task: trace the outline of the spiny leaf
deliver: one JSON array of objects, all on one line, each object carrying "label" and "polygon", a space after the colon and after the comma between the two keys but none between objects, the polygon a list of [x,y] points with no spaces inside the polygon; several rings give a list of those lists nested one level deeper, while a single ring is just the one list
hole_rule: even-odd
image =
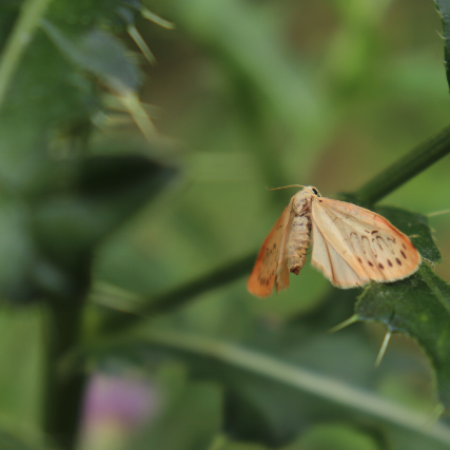
[{"label": "spiny leaf", "polygon": [[439,399],[446,408],[450,409],[450,285],[436,275],[424,262],[417,273],[407,279],[394,283],[380,284],[375,282],[367,288],[359,298],[355,308],[355,313],[360,321],[378,321],[384,323],[391,332],[401,332],[411,337],[418,343],[429,358],[435,373]]},{"label": "spiny leaf", "polygon": [[74,36],[66,35],[50,22],[46,20],[42,25],[55,44],[65,56],[82,69],[87,71],[97,77],[101,82],[115,93],[120,94],[127,90],[135,91],[140,83],[140,73],[137,67],[129,57],[126,47],[116,38],[112,35],[102,30],[91,30],[85,34]]}]

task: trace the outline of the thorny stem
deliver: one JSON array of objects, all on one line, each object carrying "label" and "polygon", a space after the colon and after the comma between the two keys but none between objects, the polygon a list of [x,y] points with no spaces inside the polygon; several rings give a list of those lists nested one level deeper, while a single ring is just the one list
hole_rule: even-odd
[{"label": "thorny stem", "polygon": [[116,333],[126,330],[136,324],[139,320],[162,313],[167,312],[186,303],[191,299],[207,291],[224,285],[232,282],[240,278],[250,270],[256,258],[256,253],[252,253],[248,255],[219,268],[193,281],[148,300],[143,307],[136,312],[125,314],[122,312],[110,311],[110,314],[104,324],[102,331]]},{"label": "thorny stem", "polygon": [[[154,298],[150,298],[140,310],[131,314],[112,312],[105,322],[103,331],[123,331],[130,328],[144,318],[168,311],[181,306],[200,294],[219,287],[238,279],[250,271],[256,257],[256,253],[241,258],[180,287],[158,296]],[[375,203],[439,160],[450,152],[450,125],[435,137],[412,150],[360,188],[354,195],[367,203]]]},{"label": "thorny stem", "polygon": [[433,138],[423,143],[409,152],[379,174],[362,186],[355,194],[358,198],[370,204],[377,202],[414,177],[445,156],[450,152],[450,126],[448,126]]},{"label": "thorny stem", "polygon": [[44,395],[44,431],[58,444],[60,449],[71,450],[76,447],[76,439],[79,429],[79,422],[85,382],[85,374],[77,371],[66,376],[62,376],[61,369],[61,359],[71,349],[78,345],[82,310],[82,302],[71,307],[53,300],[48,302],[46,329],[47,333],[45,345],[46,351],[46,391]]}]

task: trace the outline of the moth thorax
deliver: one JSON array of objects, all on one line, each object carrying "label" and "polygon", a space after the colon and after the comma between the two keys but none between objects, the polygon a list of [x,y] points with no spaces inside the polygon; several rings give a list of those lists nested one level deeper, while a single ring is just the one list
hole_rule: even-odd
[{"label": "moth thorax", "polygon": [[311,194],[305,191],[301,191],[295,195],[293,201],[293,206],[292,206],[295,216],[299,216],[305,214],[310,214],[311,206]]},{"label": "moth thorax", "polygon": [[308,214],[301,216],[295,216],[293,219],[292,225],[287,244],[287,264],[290,271],[298,275],[306,260],[306,255],[310,240],[310,215]]}]

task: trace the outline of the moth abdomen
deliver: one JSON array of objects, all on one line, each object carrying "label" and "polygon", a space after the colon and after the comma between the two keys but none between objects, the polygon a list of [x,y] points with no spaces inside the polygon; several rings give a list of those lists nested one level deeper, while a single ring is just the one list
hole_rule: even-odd
[{"label": "moth abdomen", "polygon": [[293,218],[292,226],[287,245],[287,265],[291,273],[298,275],[306,260],[306,254],[310,241],[309,229],[310,229],[310,215],[303,215],[301,216],[297,216]]}]

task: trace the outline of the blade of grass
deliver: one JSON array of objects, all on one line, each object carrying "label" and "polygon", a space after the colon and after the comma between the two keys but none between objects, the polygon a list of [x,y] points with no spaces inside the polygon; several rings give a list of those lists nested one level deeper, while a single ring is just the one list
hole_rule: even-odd
[{"label": "blade of grass", "polygon": [[[367,391],[352,386],[327,376],[316,373],[295,365],[287,363],[268,355],[230,343],[207,337],[171,331],[150,329],[140,330],[138,335],[128,337],[128,343],[143,339],[150,344],[188,354],[212,359],[228,365],[286,385],[298,390],[309,393],[337,404],[410,431],[427,436],[445,444],[450,444],[450,427],[442,423],[436,423],[431,429],[424,426],[431,420],[429,415],[416,412]],[[114,345],[118,342],[124,345],[124,336],[116,336],[96,345],[95,349],[102,350]]]},{"label": "blade of grass", "polygon": [[53,0],[26,0],[21,7],[21,12],[13,30],[6,44],[0,60],[0,108],[4,101],[7,90],[20,62],[21,58],[31,41],[34,33],[49,4]]}]

